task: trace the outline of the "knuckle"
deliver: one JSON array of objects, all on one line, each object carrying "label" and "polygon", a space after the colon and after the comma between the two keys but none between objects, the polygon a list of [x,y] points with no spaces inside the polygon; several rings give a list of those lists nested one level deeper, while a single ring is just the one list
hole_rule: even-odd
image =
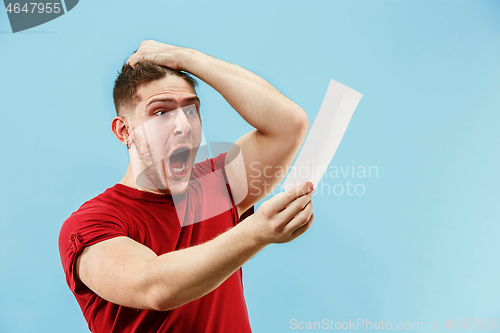
[{"label": "knuckle", "polygon": [[263,203],[260,208],[261,212],[263,216],[263,217],[268,218],[268,219],[272,217],[272,211],[269,206],[269,204]]},{"label": "knuckle", "polygon": [[267,219],[271,219],[273,215],[270,209],[267,209],[263,211],[263,216]]},{"label": "knuckle", "polygon": [[272,224],[271,222],[271,227],[272,231],[276,233],[280,231],[281,229],[281,227],[279,223],[275,222],[273,222]]}]

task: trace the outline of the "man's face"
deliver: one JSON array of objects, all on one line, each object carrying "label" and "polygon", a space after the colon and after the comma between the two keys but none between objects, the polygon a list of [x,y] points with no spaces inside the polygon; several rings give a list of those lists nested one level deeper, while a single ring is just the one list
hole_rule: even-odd
[{"label": "man's face", "polygon": [[199,113],[199,100],[193,88],[182,78],[175,76],[169,76],[140,87],[137,92],[140,101],[136,106],[131,122],[132,134],[132,147],[130,151],[130,156],[135,178],[138,186],[152,190],[175,195],[185,192],[191,175],[196,153],[200,143],[202,134]]}]

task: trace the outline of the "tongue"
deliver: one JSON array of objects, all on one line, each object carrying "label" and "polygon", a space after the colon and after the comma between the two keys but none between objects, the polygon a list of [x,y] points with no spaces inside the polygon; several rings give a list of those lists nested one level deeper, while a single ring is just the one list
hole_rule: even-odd
[{"label": "tongue", "polygon": [[170,159],[170,163],[172,167],[178,169],[182,168],[184,159],[182,154],[176,153],[178,154],[173,154]]}]

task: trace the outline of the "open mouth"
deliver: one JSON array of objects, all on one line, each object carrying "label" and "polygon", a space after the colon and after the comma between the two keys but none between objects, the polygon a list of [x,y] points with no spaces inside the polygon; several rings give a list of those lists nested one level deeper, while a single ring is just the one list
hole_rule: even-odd
[{"label": "open mouth", "polygon": [[187,175],[189,171],[189,167],[188,160],[189,159],[191,150],[186,147],[180,147],[173,152],[169,158],[169,163],[172,174],[179,177]]}]

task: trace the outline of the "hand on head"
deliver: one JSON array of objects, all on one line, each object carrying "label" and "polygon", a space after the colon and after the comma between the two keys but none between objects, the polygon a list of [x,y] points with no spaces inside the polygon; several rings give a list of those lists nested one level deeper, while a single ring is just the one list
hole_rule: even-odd
[{"label": "hand on head", "polygon": [[133,67],[140,61],[144,59],[150,61],[159,65],[171,68],[175,70],[182,70],[181,63],[182,57],[180,53],[184,48],[174,46],[158,42],[151,40],[142,42],[139,49],[127,60],[127,64]]}]

